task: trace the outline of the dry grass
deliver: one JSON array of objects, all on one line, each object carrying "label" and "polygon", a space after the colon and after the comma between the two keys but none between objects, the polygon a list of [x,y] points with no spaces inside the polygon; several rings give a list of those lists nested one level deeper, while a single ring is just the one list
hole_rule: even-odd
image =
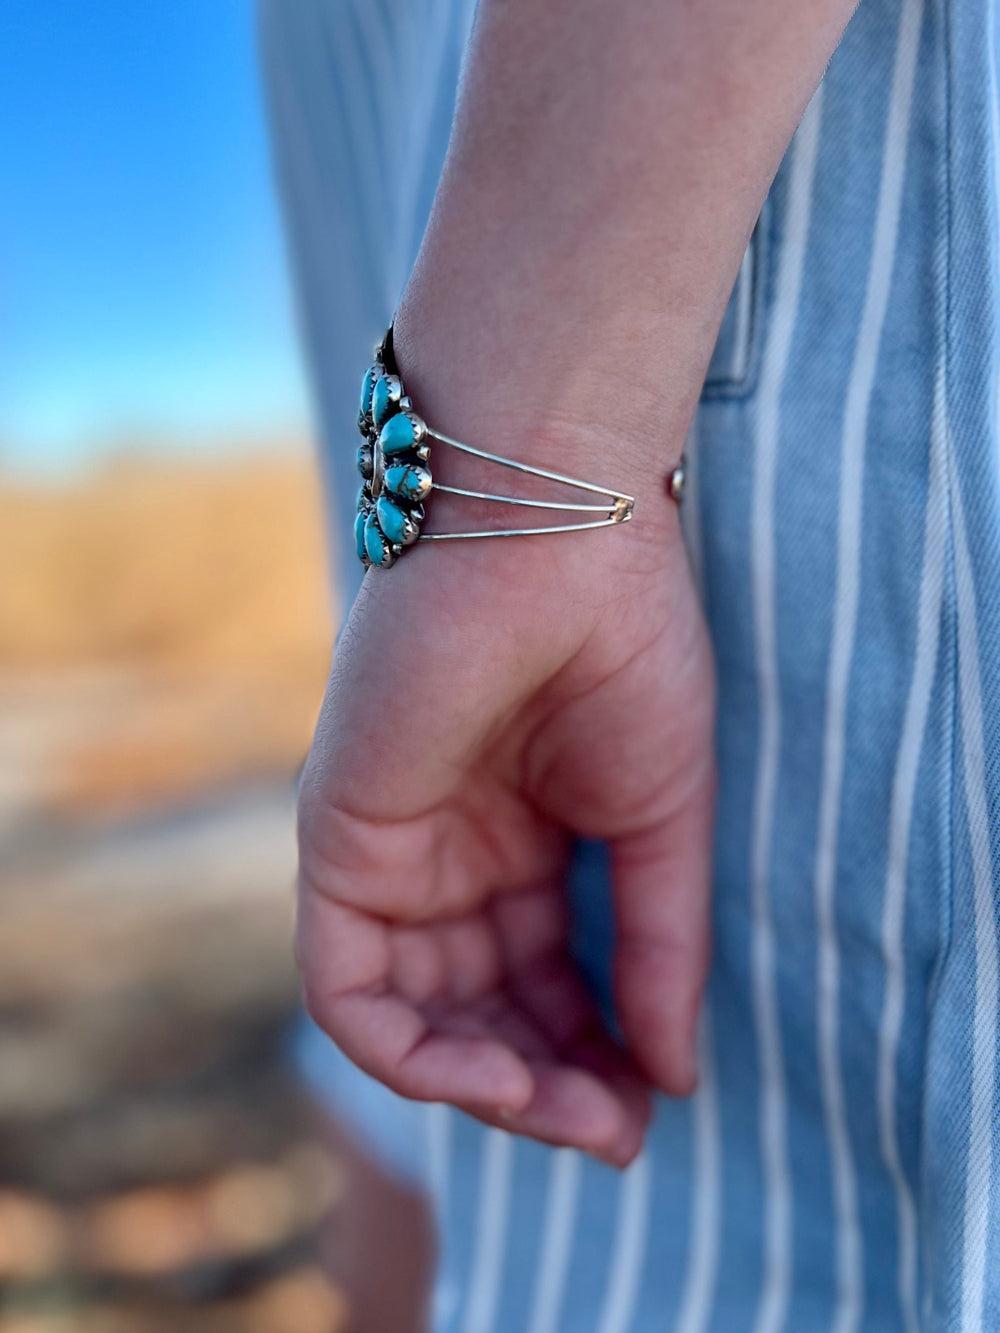
[{"label": "dry grass", "polygon": [[10,713],[37,712],[41,731],[26,742],[31,748],[44,739],[44,799],[76,810],[137,808],[238,779],[293,770],[305,750],[327,666],[330,634],[316,478],[303,452],[230,453],[223,458],[177,462],[126,456],[72,485],[0,484],[0,520],[6,576],[0,582],[0,688]]}]

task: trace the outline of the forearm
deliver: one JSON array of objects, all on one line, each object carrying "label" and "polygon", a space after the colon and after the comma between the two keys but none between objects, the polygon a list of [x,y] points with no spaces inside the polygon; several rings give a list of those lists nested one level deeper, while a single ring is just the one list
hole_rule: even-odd
[{"label": "forearm", "polygon": [[543,455],[551,438],[570,442],[595,427],[615,433],[626,472],[639,479],[678,452],[743,250],[781,156],[853,8],[854,0],[595,0],[482,0],[447,162],[428,233],[397,319],[397,346],[409,389],[423,409],[452,433],[493,441],[532,429]]}]

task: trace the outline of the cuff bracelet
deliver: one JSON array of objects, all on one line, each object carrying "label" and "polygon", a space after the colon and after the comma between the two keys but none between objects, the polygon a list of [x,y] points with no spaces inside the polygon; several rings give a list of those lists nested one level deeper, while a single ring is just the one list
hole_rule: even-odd
[{"label": "cuff bracelet", "polygon": [[[453,438],[435,429],[414,411],[412,401],[406,393],[393,354],[391,325],[363,379],[358,422],[364,441],[358,451],[358,468],[362,478],[355,522],[356,553],[364,564],[388,569],[400,555],[417,542],[556,534],[614,526],[631,521],[636,501],[624,493],[491,453]],[[429,464],[432,443],[448,446],[492,463],[604,498],[602,503],[571,503],[480,492],[434,482]],[[550,526],[422,533],[426,502],[433,490],[476,500],[592,517],[579,521]],[[683,459],[668,478],[668,494],[679,503],[684,485]]]}]

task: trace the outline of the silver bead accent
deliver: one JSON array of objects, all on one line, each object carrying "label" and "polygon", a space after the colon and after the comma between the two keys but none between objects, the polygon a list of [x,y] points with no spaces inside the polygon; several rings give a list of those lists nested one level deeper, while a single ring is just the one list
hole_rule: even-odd
[{"label": "silver bead accent", "polygon": [[668,475],[667,482],[667,489],[669,497],[678,505],[682,502],[686,483],[686,460],[682,457],[680,461]]}]

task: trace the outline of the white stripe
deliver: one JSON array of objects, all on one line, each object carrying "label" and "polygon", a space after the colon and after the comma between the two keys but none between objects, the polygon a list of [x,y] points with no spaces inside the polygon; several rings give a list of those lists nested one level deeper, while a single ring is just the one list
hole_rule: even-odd
[{"label": "white stripe", "polygon": [[599,1333],[626,1333],[631,1326],[646,1247],[650,1198],[650,1162],[645,1150],[623,1174],[619,1194],[619,1204],[615,1227],[616,1243],[612,1258],[608,1284],[597,1327]]},{"label": "white stripe", "polygon": [[994,877],[986,788],[982,702],[977,635],[975,591],[959,484],[951,487],[955,539],[958,681],[964,782],[972,860],[975,967],[975,993],[972,1026],[971,1094],[962,1242],[962,1333],[982,1333],[989,1231],[989,1200],[993,1177],[993,1139],[996,1115],[996,1050],[998,1011],[998,940],[993,898]]},{"label": "white stripe", "polygon": [[734,357],[729,371],[735,381],[742,381],[747,373],[751,332],[751,315],[753,303],[753,290],[756,280],[756,251],[757,237],[753,236],[740,265],[735,292],[734,329]]},{"label": "white stripe", "polygon": [[[396,40],[408,56],[391,71],[396,83],[383,83],[383,88],[393,87],[393,101],[401,97],[406,108],[405,129],[405,151],[400,153],[399,132],[397,128],[395,172],[397,179],[396,215],[393,221],[393,241],[387,252],[395,262],[387,268],[391,283],[392,309],[396,307],[412,268],[427,219],[426,214],[418,207],[420,183],[432,154],[443,163],[443,153],[432,137],[436,92],[448,78],[454,86],[458,71],[449,67],[451,49],[447,29],[454,21],[450,5],[405,1],[392,7],[390,21],[397,29]],[[363,0],[360,8],[368,13],[373,10],[372,0]]]},{"label": "white stripe", "polygon": [[835,1264],[837,1299],[834,1333],[852,1333],[858,1327],[863,1307],[863,1264],[855,1169],[849,1135],[839,1050],[839,948],[835,915],[837,852],[845,753],[847,697],[856,630],[860,585],[864,461],[868,415],[893,270],[909,134],[909,122],[923,10],[922,0],[904,0],[901,12],[867,287],[847,391],[841,456],[836,589],[828,683],[815,878],[815,896],[818,936],[818,1044],[825,1123],[830,1147],[836,1231]]},{"label": "white stripe", "polygon": [[703,1333],[709,1324],[716,1284],[721,1220],[721,1187],[719,1118],[710,1011],[706,1003],[702,1018],[699,1065],[700,1081],[693,1102],[694,1128],[694,1159],[691,1246],[676,1333]]},{"label": "white stripe", "polygon": [[546,1206],[542,1229],[543,1242],[536,1279],[529,1333],[557,1333],[577,1216],[581,1165],[580,1154],[572,1149],[561,1149],[552,1153]]},{"label": "white stripe", "polygon": [[[446,1236],[449,1205],[452,1110],[444,1104],[428,1103],[425,1108],[425,1126],[427,1142],[427,1188],[433,1202],[437,1234],[442,1240]],[[439,1263],[435,1278],[433,1295],[434,1327],[444,1327],[450,1321],[458,1305],[458,1293],[454,1282],[449,1276],[447,1265]]]},{"label": "white stripe", "polygon": [[937,369],[931,431],[928,496],[925,517],[924,547],[917,620],[915,659],[893,781],[888,838],[888,858],[882,924],[882,948],[885,971],[885,988],[879,1033],[877,1097],[880,1146],[895,1192],[899,1240],[897,1286],[906,1333],[917,1333],[919,1326],[917,1280],[917,1219],[913,1193],[900,1159],[896,1104],[898,1052],[904,1012],[905,990],[904,922],[909,851],[916,785],[939,648],[946,540],[945,478],[944,367],[942,359]]},{"label": "white stripe", "polygon": [[[365,217],[370,239],[364,260],[374,264],[369,300],[379,293],[378,309],[394,310],[412,257],[399,253],[399,214],[405,206],[397,174],[383,167],[390,156],[405,156],[411,149],[412,91],[417,60],[412,48],[405,50],[370,2],[350,0],[336,8],[321,4],[326,20],[320,27],[326,30],[320,53],[325,66],[325,89],[339,108],[343,139],[359,158],[351,178],[353,190],[367,198]],[[400,116],[396,101],[378,93],[390,86],[409,109],[406,117]],[[343,187],[339,180],[332,184],[338,194]],[[318,123],[326,127],[334,122],[324,119]]]},{"label": "white stripe", "polygon": [[446,1208],[450,1179],[450,1167],[451,1113],[448,1105],[437,1103],[427,1103],[425,1112],[426,1118],[425,1123],[427,1138],[428,1187],[439,1211],[443,1212]]},{"label": "white stripe", "polygon": [[409,101],[413,119],[410,129],[411,140],[404,158],[396,167],[401,175],[401,201],[396,252],[404,263],[400,271],[398,293],[402,291],[417,253],[427,221],[421,195],[429,163],[436,161],[439,167],[443,164],[442,146],[435,141],[439,95],[429,94],[425,90],[439,90],[449,79],[454,94],[460,72],[453,58],[454,44],[470,24],[474,5],[463,1],[419,6],[405,0],[401,8],[413,31],[405,34],[405,46],[421,53],[414,63],[417,75]]},{"label": "white stripe", "polygon": [[[989,4],[988,23],[985,39],[988,56],[990,106],[990,125],[993,155],[993,177],[992,188],[995,193],[1000,187],[1000,83],[997,66],[997,48],[1000,37],[997,27],[997,3]],[[997,373],[994,388],[994,431],[1000,436],[1000,373]],[[995,245],[1000,241],[1000,237],[995,237]],[[997,459],[998,467],[1000,467],[1000,459]]]},{"label": "white stripe", "polygon": [[787,1139],[787,1101],[775,982],[774,931],[769,883],[781,726],[776,637],[775,493],[781,397],[797,314],[809,227],[823,94],[821,85],[805,114],[793,146],[790,166],[785,240],[779,262],[773,318],[762,367],[755,437],[751,558],[758,692],[760,700],[760,735],[755,786],[751,856],[751,970],[753,1014],[761,1068],[760,1135],[764,1180],[762,1285],[755,1326],[757,1333],[777,1333],[784,1323],[790,1291],[791,1202]]},{"label": "white stripe", "polygon": [[491,1127],[483,1136],[482,1158],[472,1271],[463,1328],[465,1333],[493,1333],[498,1308],[505,1251],[514,1153],[514,1138],[508,1133]]}]

